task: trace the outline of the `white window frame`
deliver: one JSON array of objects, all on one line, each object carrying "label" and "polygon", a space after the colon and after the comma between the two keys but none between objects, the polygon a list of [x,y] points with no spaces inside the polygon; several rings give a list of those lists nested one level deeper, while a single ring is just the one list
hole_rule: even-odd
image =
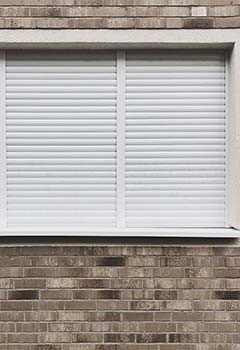
[{"label": "white window frame", "polygon": [[[63,236],[67,235],[76,236],[107,236],[184,237],[231,238],[240,236],[240,183],[240,87],[240,29],[205,29],[203,30],[74,30],[2,30],[0,40],[0,65],[0,73],[3,78],[5,73],[4,60],[4,49],[69,49],[98,49],[159,48],[207,48],[211,49],[218,48],[225,49],[227,54],[227,101],[228,138],[227,145],[228,160],[227,173],[227,222],[231,228],[128,228],[124,228],[123,202],[124,196],[124,181],[122,164],[124,159],[124,119],[118,118],[117,142],[119,151],[117,153],[118,166],[117,171],[117,181],[120,186],[117,195],[117,207],[122,208],[118,213],[117,221],[119,228],[80,228],[64,230],[60,227],[55,227],[51,229],[44,229],[22,228],[16,229],[4,228],[0,230],[0,236],[21,235],[25,236],[36,235],[40,236],[49,235]],[[5,111],[5,79],[0,79],[0,108],[1,112],[0,125],[0,140],[1,164],[6,160],[6,142],[4,117]],[[4,213],[0,219],[1,227],[7,226],[4,221],[6,206],[6,180],[6,169],[0,172],[0,211]],[[119,91],[117,99],[118,113],[124,114],[124,80],[117,79]],[[123,66],[119,63],[118,72],[124,74]],[[118,62],[124,62],[123,51],[118,51],[122,59]]]}]

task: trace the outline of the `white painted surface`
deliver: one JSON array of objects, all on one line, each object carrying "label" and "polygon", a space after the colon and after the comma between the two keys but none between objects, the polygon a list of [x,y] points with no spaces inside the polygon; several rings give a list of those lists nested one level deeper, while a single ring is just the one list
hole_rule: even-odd
[{"label": "white painted surface", "polygon": [[192,52],[140,51],[127,51],[126,64],[126,221],[127,227],[172,227],[222,227],[226,226],[225,217],[225,100],[225,65],[223,53],[207,52]]},{"label": "white painted surface", "polygon": [[6,150],[6,68],[5,51],[1,51],[0,54],[0,228],[4,229],[6,228],[7,212],[7,192],[6,183],[7,185],[6,162],[7,157]]},{"label": "white painted surface", "polygon": [[31,53],[8,52],[6,80],[7,88],[6,98],[7,104],[7,168],[8,226],[48,226],[61,225],[66,227],[77,226],[100,226],[115,227],[116,223],[116,119],[117,83],[116,60],[115,52],[79,52],[63,54],[41,52]]}]

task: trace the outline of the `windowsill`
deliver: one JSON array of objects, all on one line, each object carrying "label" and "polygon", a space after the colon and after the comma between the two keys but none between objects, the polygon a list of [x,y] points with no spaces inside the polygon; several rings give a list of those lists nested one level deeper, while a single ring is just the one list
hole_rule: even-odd
[{"label": "windowsill", "polygon": [[52,228],[35,229],[32,227],[28,227],[26,228],[16,229],[12,228],[4,229],[0,230],[0,237],[19,236],[31,236],[35,237],[40,236],[88,236],[133,237],[168,237],[211,238],[240,238],[240,231],[233,228],[129,228],[125,229],[107,228],[81,228],[81,229],[73,227],[74,228],[64,228],[60,227]]}]

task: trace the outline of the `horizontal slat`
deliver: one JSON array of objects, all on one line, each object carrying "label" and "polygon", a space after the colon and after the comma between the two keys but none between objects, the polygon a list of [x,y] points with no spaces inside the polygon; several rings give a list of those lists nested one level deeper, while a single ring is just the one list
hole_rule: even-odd
[{"label": "horizontal slat", "polygon": [[36,66],[37,65],[31,66],[20,66],[8,65],[6,70],[7,74],[13,75],[13,73],[16,73],[17,75],[21,74],[26,73],[26,75],[31,74],[36,74],[40,73],[42,74],[46,73],[53,74],[57,73],[64,74],[74,73],[75,74],[80,73],[84,73],[84,75],[88,74],[101,73],[115,73],[116,71],[116,67],[112,66],[89,66],[89,67],[85,65],[79,66],[69,66],[71,65],[63,66],[51,66],[40,66],[42,65]]},{"label": "horizontal slat", "polygon": [[102,119],[105,120],[112,120],[116,117],[116,113],[115,111],[111,112],[98,112],[100,111],[92,112],[81,112],[77,111],[73,112],[38,112],[38,111],[33,113],[27,112],[21,112],[15,111],[17,112],[8,112],[8,122],[13,119],[34,120],[41,120],[56,119],[60,122],[61,120],[65,121],[70,120],[77,120],[79,121],[87,119],[91,124],[91,120],[98,120],[98,121]]},{"label": "horizontal slat", "polygon": [[98,190],[100,191],[92,190],[85,191],[83,190],[67,190],[69,191],[55,190],[49,191],[49,189],[45,190],[31,190],[27,191],[25,190],[19,191],[9,188],[8,191],[8,198],[21,198],[19,199],[26,198],[37,198],[42,197],[46,198],[57,197],[63,198],[62,197],[66,198],[70,197],[71,198],[75,196],[76,197],[77,196],[83,198],[94,198],[106,196],[110,198],[116,198],[116,192],[114,191]]},{"label": "horizontal slat", "polygon": [[[204,79],[201,75],[201,79],[199,76],[199,79],[189,78],[182,79],[174,77],[171,79],[165,79],[161,78],[161,85],[165,87],[172,86],[174,86],[174,88],[179,87],[183,88],[182,87],[186,86],[191,87],[196,87],[209,85],[210,86],[223,86],[224,82],[224,78],[222,77],[212,79],[209,77]],[[156,86],[158,87],[160,83],[160,79],[147,79],[147,78],[142,81],[141,82],[141,87],[143,88],[148,87],[152,88]],[[140,79],[128,79],[126,83],[126,85],[127,89],[131,87],[135,87],[136,85],[140,85]],[[55,83],[56,82],[52,82],[52,84]]]},{"label": "horizontal slat", "polygon": [[21,87],[30,86],[37,87],[42,86],[49,87],[54,86],[52,87],[59,86],[67,86],[74,87],[72,86],[83,87],[89,87],[104,86],[102,87],[108,86],[113,88],[113,90],[116,86],[116,85],[115,81],[111,78],[112,79],[99,79],[101,78],[95,79],[83,79],[79,80],[75,79],[76,80],[70,79],[55,79],[51,78],[47,79],[46,78],[41,80],[40,79],[32,78],[28,78],[28,80],[24,74],[24,77],[20,79],[20,77],[13,79],[7,80],[7,85],[6,83],[7,88],[12,87],[16,88],[18,86],[21,91]]}]

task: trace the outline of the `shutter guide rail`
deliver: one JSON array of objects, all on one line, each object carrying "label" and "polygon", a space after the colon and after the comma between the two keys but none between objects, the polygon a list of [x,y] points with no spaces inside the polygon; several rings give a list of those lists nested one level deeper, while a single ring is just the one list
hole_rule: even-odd
[{"label": "shutter guide rail", "polygon": [[7,156],[6,153],[6,55],[5,51],[0,51],[0,228],[4,230],[7,226],[7,184],[6,163]]},{"label": "shutter guide rail", "polygon": [[126,68],[125,61],[125,51],[120,49],[117,53],[117,228],[125,228],[125,72]]}]

